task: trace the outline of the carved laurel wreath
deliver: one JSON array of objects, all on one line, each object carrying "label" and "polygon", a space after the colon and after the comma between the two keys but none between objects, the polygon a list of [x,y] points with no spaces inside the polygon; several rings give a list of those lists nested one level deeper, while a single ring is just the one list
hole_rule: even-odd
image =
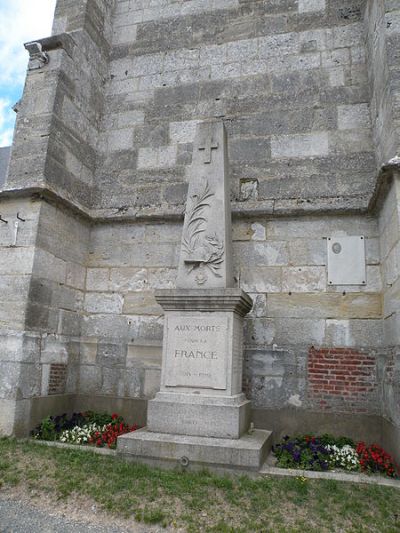
[{"label": "carved laurel wreath", "polygon": [[210,200],[215,194],[211,192],[207,181],[203,192],[198,195],[196,194],[191,196],[191,205],[187,207],[186,216],[187,223],[182,242],[183,247],[188,257],[185,262],[188,266],[189,272],[204,265],[208,267],[218,278],[223,276],[218,272],[223,261],[224,249],[224,243],[218,239],[216,233],[212,236],[204,234],[206,230],[206,210],[210,208]]}]

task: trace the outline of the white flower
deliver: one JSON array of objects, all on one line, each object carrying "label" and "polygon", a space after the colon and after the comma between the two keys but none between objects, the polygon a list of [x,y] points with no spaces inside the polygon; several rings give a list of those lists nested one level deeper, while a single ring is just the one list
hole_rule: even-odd
[{"label": "white flower", "polygon": [[331,466],[335,467],[340,467],[345,469],[349,471],[353,470],[357,470],[359,467],[359,460],[356,451],[353,447],[349,445],[345,445],[341,447],[334,445],[327,445],[326,448],[331,452],[330,461]]}]

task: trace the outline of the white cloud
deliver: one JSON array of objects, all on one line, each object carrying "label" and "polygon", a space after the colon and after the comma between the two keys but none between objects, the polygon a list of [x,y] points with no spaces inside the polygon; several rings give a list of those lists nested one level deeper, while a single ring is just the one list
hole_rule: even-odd
[{"label": "white cloud", "polygon": [[0,146],[9,146],[12,141],[13,132],[14,128],[15,115],[11,108],[11,102],[6,99],[0,98]]},{"label": "white cloud", "polygon": [[9,100],[16,95],[21,95],[26,74],[28,59],[28,53],[24,48],[23,43],[42,38],[50,35],[56,0],[0,0],[0,62],[1,66],[0,73],[0,146],[11,145],[15,119],[15,115],[10,106],[15,103],[19,96],[16,96],[14,101]]},{"label": "white cloud", "polygon": [[0,3],[0,18],[1,22],[0,39],[0,63],[2,67],[0,71],[0,84],[10,83],[13,84],[23,83],[25,76],[28,56],[23,46],[24,42],[45,37],[50,35],[56,0],[2,0]]}]

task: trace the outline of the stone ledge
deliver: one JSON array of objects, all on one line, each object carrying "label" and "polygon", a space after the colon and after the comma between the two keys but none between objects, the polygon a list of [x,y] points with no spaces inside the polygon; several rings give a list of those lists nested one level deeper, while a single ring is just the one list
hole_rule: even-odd
[{"label": "stone ledge", "polygon": [[116,456],[117,454],[116,450],[112,449],[104,448],[98,448],[98,447],[64,443],[56,441],[48,441],[32,439],[23,439],[28,442],[44,446],[57,448],[62,449],[89,452],[101,455],[112,456]]},{"label": "stone ledge", "polygon": [[229,288],[227,289],[173,289],[159,290],[155,291],[155,296],[156,300],[162,307],[166,311],[225,311],[237,312],[240,316],[244,316],[251,310],[253,303],[250,297],[242,289]]},{"label": "stone ledge", "polygon": [[[280,199],[248,203],[242,202],[232,202],[232,220],[244,219],[258,219],[272,216],[276,217],[313,216],[320,214],[328,215],[353,214],[367,214],[375,210],[377,201],[382,195],[382,185],[378,185],[374,196],[335,197],[311,199]],[[32,197],[45,200],[57,205],[61,205],[94,223],[118,222],[122,223],[164,222],[182,222],[184,218],[184,205],[170,206],[166,204],[141,208],[130,207],[122,211],[117,208],[93,208],[85,206],[46,186],[31,185],[23,188],[0,188],[0,199]]]},{"label": "stone ledge", "polygon": [[153,433],[144,428],[118,438],[117,455],[157,466],[165,466],[173,464],[186,466],[188,468],[205,468],[210,467],[258,471],[270,450],[272,443],[272,433],[264,430],[255,430],[236,440]]},{"label": "stone ledge", "polygon": [[302,477],[308,479],[328,479],[332,480],[362,484],[372,484],[384,486],[389,486],[400,490],[400,480],[391,479],[379,476],[380,475],[371,475],[333,471],[324,472],[296,469],[288,469],[280,468],[264,464],[259,473],[263,476],[286,477]]}]

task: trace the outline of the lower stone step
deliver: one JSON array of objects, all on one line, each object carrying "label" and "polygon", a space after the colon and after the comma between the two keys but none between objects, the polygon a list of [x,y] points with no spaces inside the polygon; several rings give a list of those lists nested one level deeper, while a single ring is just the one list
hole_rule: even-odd
[{"label": "lower stone step", "polygon": [[220,470],[241,470],[258,472],[271,449],[272,443],[272,432],[263,430],[254,430],[244,435],[239,439],[226,439],[192,436],[186,436],[151,432],[144,428],[125,435],[118,437],[117,454],[128,459],[154,466],[170,468],[179,466],[190,469],[208,468],[213,471]]}]

